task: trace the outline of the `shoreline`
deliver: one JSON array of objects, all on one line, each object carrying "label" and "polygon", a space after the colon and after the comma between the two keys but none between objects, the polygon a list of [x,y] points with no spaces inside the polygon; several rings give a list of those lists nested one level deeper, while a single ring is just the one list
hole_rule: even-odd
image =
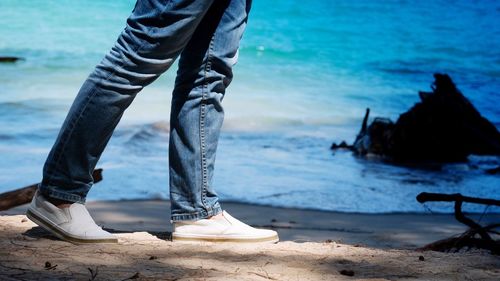
[{"label": "shoreline", "polygon": [[[415,249],[436,241],[460,234],[467,229],[464,225],[456,221],[453,214],[435,213],[431,214],[411,213],[384,213],[380,214],[350,213],[330,211],[278,207],[226,201],[221,201],[222,207],[238,219],[255,227],[271,228],[277,230],[281,241],[308,242],[317,242],[332,241],[354,245],[361,245],[369,247],[384,249]],[[105,228],[121,233],[142,231],[160,233],[167,237],[172,230],[172,226],[170,222],[170,202],[166,200],[121,200],[119,201],[90,201],[86,203],[87,207],[97,223]],[[0,215],[24,215],[27,205],[23,205],[9,210],[0,212]],[[487,214],[483,218],[481,223],[490,223],[500,221],[500,214]],[[469,214],[471,218],[479,218],[482,214]]]},{"label": "shoreline", "polygon": [[[434,214],[439,215],[449,215],[453,216],[455,214],[452,212],[441,212],[437,211],[425,212],[408,211],[408,212],[403,211],[381,212],[372,212],[374,213],[367,212],[341,211],[320,209],[310,208],[304,207],[306,208],[292,207],[271,205],[269,204],[262,204],[250,202],[246,202],[234,200],[221,200],[220,203],[226,205],[226,204],[245,205],[257,207],[267,207],[277,209],[317,212],[337,214],[367,215],[430,215]],[[128,199],[106,200],[88,200],[87,203],[102,202],[106,202],[110,203],[117,202],[147,202],[152,201],[169,202],[169,199],[158,199],[141,198],[137,199]],[[469,215],[476,216],[480,216],[483,212],[470,212],[464,211],[464,213]],[[485,214],[488,215],[500,216],[500,211],[498,212],[489,212]],[[449,205],[452,206],[452,203]]]}]

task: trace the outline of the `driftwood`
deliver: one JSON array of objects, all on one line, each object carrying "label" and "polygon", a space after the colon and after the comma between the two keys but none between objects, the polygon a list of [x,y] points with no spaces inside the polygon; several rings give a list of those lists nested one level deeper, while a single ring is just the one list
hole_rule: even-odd
[{"label": "driftwood", "polygon": [[15,62],[19,60],[23,60],[22,58],[18,57],[12,57],[4,56],[0,56],[0,62],[5,63],[10,63]]},{"label": "driftwood", "polygon": [[396,163],[435,163],[458,162],[466,161],[469,154],[484,155],[500,155],[500,133],[495,126],[481,115],[467,98],[458,90],[450,77],[445,74],[434,74],[435,80],[432,86],[432,92],[419,92],[420,102],[415,104],[411,109],[399,116],[398,120],[394,122],[387,118],[376,117],[368,126],[369,109],[367,109],[361,128],[352,146],[345,144],[338,145],[333,144],[331,149],[346,148],[351,150],[358,156],[375,155],[385,160]]},{"label": "driftwood", "polygon": [[[33,184],[26,187],[7,192],[0,194],[0,211],[7,210],[14,207],[28,203],[32,200],[34,194],[37,188],[38,184]],[[95,183],[96,183],[102,180],[102,169],[95,169],[92,175]]]},{"label": "driftwood", "polygon": [[460,194],[449,194],[427,193],[424,192],[419,194],[416,198],[418,202],[423,203],[432,201],[447,202],[455,202],[454,210],[455,212],[455,218],[460,222],[468,226],[470,229],[458,237],[453,237],[437,241],[427,245],[419,249],[420,250],[449,251],[453,249],[459,250],[464,247],[472,247],[490,250],[492,254],[500,255],[500,241],[493,239],[490,234],[496,235],[500,235],[495,229],[500,228],[500,223],[490,224],[492,225],[482,226],[464,215],[461,208],[464,201],[465,202],[479,204],[500,206],[500,200],[478,198],[463,196]]}]

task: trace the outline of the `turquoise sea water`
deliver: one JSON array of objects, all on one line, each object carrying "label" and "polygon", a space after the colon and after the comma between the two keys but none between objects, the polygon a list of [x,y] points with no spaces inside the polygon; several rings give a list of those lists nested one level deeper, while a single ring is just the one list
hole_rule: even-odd
[{"label": "turquoise sea water", "polygon": [[[438,171],[408,169],[354,158],[350,153],[333,153],[328,149],[333,141],[352,141],[358,131],[366,107],[372,108],[372,115],[395,118],[418,101],[417,90],[429,90],[433,72],[447,72],[481,113],[500,129],[500,1],[450,1],[400,1],[254,0],[248,27],[241,43],[240,59],[235,68],[235,77],[224,100],[226,117],[217,157],[215,183],[221,199],[281,206],[355,212],[426,212],[414,199],[419,192],[459,192],[471,196],[499,198],[500,177],[486,174],[475,166],[486,168],[498,165],[500,157],[471,157],[471,164],[449,165]],[[13,64],[0,64],[0,192],[38,182],[41,178],[41,168],[72,101],[87,75],[114,43],[134,5],[134,1],[80,0],[27,1],[1,0],[0,5],[0,56],[19,56],[26,59]],[[92,189],[88,199],[168,198],[168,122],[170,98],[175,72],[175,66],[140,93],[121,121],[98,165],[104,169],[104,180]],[[452,212],[452,207],[444,204],[427,205],[434,211]],[[482,208],[467,206],[468,210],[480,212]],[[500,208],[489,208],[497,213]]]}]

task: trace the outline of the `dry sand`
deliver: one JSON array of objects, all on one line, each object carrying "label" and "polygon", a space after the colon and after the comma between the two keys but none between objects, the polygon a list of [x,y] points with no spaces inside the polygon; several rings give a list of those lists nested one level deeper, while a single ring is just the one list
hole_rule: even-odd
[{"label": "dry sand", "polygon": [[[457,253],[421,252],[414,250],[418,246],[459,233],[464,229],[449,215],[428,215],[406,214],[376,215],[351,214],[278,208],[231,203],[223,203],[224,208],[238,218],[253,225],[273,227],[279,232],[281,240],[278,244],[188,243],[173,243],[169,240],[168,201],[121,201],[117,202],[92,202],[87,204],[92,214],[100,224],[112,229],[120,239],[119,244],[75,245],[55,239],[23,216],[24,207],[0,213],[0,280],[500,280],[500,258],[484,251],[474,250]],[[486,219],[498,221],[500,215],[492,215]]]}]

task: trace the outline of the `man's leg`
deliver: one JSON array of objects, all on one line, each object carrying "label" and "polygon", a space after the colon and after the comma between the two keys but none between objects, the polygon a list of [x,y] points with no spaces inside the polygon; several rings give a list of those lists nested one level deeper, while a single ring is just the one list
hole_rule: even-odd
[{"label": "man's leg", "polygon": [[85,81],[72,105],[45,163],[43,171],[43,179],[40,185],[41,194],[54,198],[83,203],[87,194],[93,183],[92,174],[96,164],[122,115],[139,91],[168,69],[187,43],[212,2],[207,0],[189,1],[145,1],[139,0],[132,14],[127,21],[127,26],[117,40],[115,45]]},{"label": "man's leg", "polygon": [[215,2],[205,16],[181,55],[173,95],[170,121],[171,127],[169,153],[170,175],[170,193],[172,205],[172,220],[193,220],[210,217],[222,211],[212,184],[212,180],[216,150],[224,113],[221,103],[226,89],[232,78],[232,66],[236,64],[239,42],[245,28],[251,1],[241,0],[220,0]]},{"label": "man's leg", "polygon": [[[212,183],[217,145],[224,114],[221,102],[233,76],[232,69],[237,60],[239,43],[246,25],[251,2],[250,0],[220,0],[215,2],[205,16],[186,47],[181,54],[172,101],[170,141],[169,152],[170,176],[171,218],[174,223],[173,240],[252,242],[276,242],[278,238],[276,231],[253,228],[237,220],[222,210]],[[220,214],[216,222],[207,218]]]},{"label": "man's leg", "polygon": [[[94,242],[109,242],[109,236],[97,227],[83,204],[87,194],[93,183],[92,172],[122,115],[139,91],[154,80],[162,73],[167,70],[189,41],[196,28],[212,4],[213,0],[182,0],[178,1],[156,0],[138,0],[132,14],[127,20],[126,27],[117,40],[114,46],[83,84],[70,109],[44,165],[42,181],[39,186],[39,192],[42,196],[35,196],[27,213],[33,220],[61,238],[75,242],[89,241]],[[62,200],[72,204],[67,204],[66,208],[61,209],[54,206],[55,200]]]}]

